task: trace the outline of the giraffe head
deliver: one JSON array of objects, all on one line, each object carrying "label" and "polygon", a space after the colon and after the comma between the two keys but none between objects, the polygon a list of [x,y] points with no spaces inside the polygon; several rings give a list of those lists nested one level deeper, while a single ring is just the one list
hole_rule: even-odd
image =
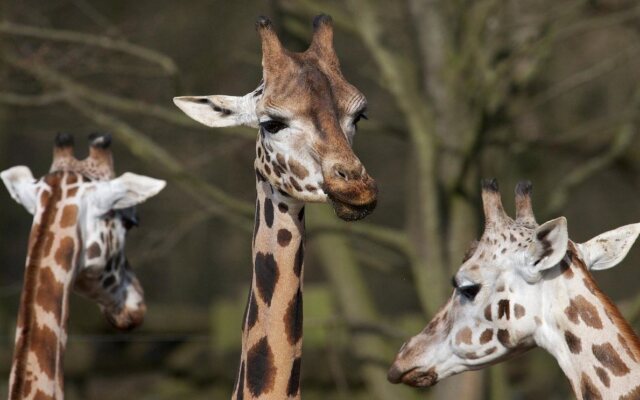
[{"label": "giraffe head", "polygon": [[554,299],[543,299],[549,292],[541,290],[544,284],[562,278],[570,273],[569,264],[573,262],[581,263],[586,269],[606,269],[616,265],[624,258],[640,232],[640,224],[625,226],[598,236],[583,244],[575,244],[568,239],[566,218],[562,217],[537,225],[531,206],[531,183],[520,182],[516,188],[516,220],[509,218],[502,207],[497,181],[483,181],[482,194],[486,227],[481,238],[472,244],[452,281],[454,291],[447,303],[418,335],[413,337],[402,346],[388,374],[388,379],[395,384],[401,382],[414,386],[431,386],[449,376],[469,370],[480,369],[513,357],[537,345],[546,346],[538,341],[549,305],[558,302],[566,293],[553,292]]},{"label": "giraffe head", "polygon": [[131,329],[142,322],[146,310],[142,289],[124,254],[126,234],[129,229],[137,225],[136,205],[157,194],[165,185],[164,181],[129,173],[115,177],[111,152],[109,148],[111,140],[109,135],[90,135],[90,154],[85,160],[77,160],[73,155],[73,137],[67,134],[58,134],[55,141],[53,162],[49,173],[37,181],[27,166],[19,166],[3,171],[0,175],[13,198],[35,216],[34,226],[39,223],[39,217],[55,192],[61,194],[55,209],[60,215],[55,219],[60,227],[66,228],[75,225],[80,239],[74,288],[78,293],[96,301],[108,321],[119,329]]},{"label": "giraffe head", "polygon": [[242,97],[222,96],[188,96],[174,98],[175,104],[193,119],[212,127],[236,126],[241,125],[259,128],[255,166],[257,174],[282,193],[300,201],[319,202],[330,201],[339,217],[346,220],[358,220],[369,214],[376,206],[377,190],[375,183],[351,148],[358,121],[366,117],[366,100],[363,94],[347,81],[341,73],[339,62],[333,47],[333,28],[331,18],[322,14],[314,19],[314,33],[311,45],[302,53],[290,52],[282,46],[269,19],[260,17],[256,25],[262,44],[263,81],[256,90]]}]

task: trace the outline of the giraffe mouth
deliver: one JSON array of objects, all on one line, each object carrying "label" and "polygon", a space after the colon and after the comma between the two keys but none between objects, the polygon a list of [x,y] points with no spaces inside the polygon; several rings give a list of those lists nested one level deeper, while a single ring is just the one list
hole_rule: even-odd
[{"label": "giraffe mouth", "polygon": [[392,383],[396,384],[401,382],[412,387],[431,387],[438,383],[438,376],[433,367],[426,371],[422,370],[417,367],[411,369],[403,372],[392,367],[388,374],[388,380]]},{"label": "giraffe mouth", "polygon": [[356,221],[364,218],[373,212],[377,204],[376,198],[365,204],[354,204],[346,202],[329,193],[327,195],[332,206],[337,216],[343,220],[348,221]]}]

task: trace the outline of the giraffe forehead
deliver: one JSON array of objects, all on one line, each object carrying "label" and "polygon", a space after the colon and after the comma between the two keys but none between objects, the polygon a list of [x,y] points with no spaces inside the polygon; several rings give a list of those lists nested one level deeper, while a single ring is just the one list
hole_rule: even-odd
[{"label": "giraffe forehead", "polygon": [[365,98],[353,85],[349,84],[339,72],[321,67],[319,65],[308,62],[296,68],[284,69],[282,74],[270,78],[265,84],[264,94],[258,106],[258,112],[273,110],[284,111],[291,117],[308,117],[318,113],[343,112],[355,111],[352,108],[361,107],[366,102]]}]

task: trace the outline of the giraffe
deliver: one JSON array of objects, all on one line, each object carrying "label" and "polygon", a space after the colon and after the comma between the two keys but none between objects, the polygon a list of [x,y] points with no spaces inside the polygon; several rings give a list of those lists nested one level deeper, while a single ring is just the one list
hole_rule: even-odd
[{"label": "giraffe", "polygon": [[531,207],[531,183],[521,181],[516,188],[516,220],[511,219],[504,212],[496,180],[483,181],[482,196],[486,227],[480,240],[472,244],[460,268],[453,278],[454,292],[449,300],[422,332],[412,338],[402,346],[388,374],[390,382],[422,387],[431,386],[449,376],[469,370],[477,370],[511,358],[539,345],[553,355],[570,382],[577,399],[640,399],[640,341],[614,304],[597,286],[590,271],[614,267],[625,257],[640,232],[640,224],[627,225],[599,235],[584,243],[575,243],[568,238],[566,218],[560,217],[538,226]]},{"label": "giraffe", "polygon": [[366,117],[366,98],[343,77],[333,45],[333,26],[330,16],[320,15],[313,20],[314,33],[311,44],[305,52],[295,53],[283,48],[269,19],[261,16],[255,25],[262,42],[263,80],[256,90],[242,97],[220,96],[191,96],[174,98],[175,104],[193,119],[212,127],[241,125],[259,128],[256,146],[255,170],[257,196],[252,250],[254,263],[252,281],[242,325],[242,348],[240,365],[233,393],[233,399],[299,399],[302,343],[302,292],[304,245],[304,206],[306,202],[330,202],[339,218],[348,221],[359,220],[372,212],[376,204],[377,190],[375,183],[351,148],[358,121]]},{"label": "giraffe", "polygon": [[109,135],[91,135],[89,157],[80,161],[73,156],[73,137],[68,134],[57,134],[55,141],[53,162],[49,173],[36,181],[28,167],[17,166],[1,172],[0,176],[14,200],[25,207],[34,217],[29,240],[24,282],[20,302],[9,388],[9,399],[63,399],[63,358],[67,340],[67,323],[69,316],[69,295],[72,289],[84,296],[96,301],[108,321],[118,329],[129,330],[141,323],[146,309],[142,289],[124,254],[126,231],[138,223],[134,206],[157,194],[165,185],[164,181],[129,173],[116,178],[114,174]]}]

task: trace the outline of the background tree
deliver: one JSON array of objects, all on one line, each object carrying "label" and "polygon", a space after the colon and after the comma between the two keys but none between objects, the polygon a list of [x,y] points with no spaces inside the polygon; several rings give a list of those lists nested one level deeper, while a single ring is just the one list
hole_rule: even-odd
[{"label": "background tree", "polygon": [[[337,26],[336,45],[345,75],[368,96],[370,121],[362,123],[354,145],[382,189],[379,207],[371,218],[354,224],[339,223],[326,206],[310,207],[303,376],[305,398],[362,399],[462,398],[567,398],[569,389],[553,359],[540,350],[485,373],[463,374],[424,392],[387,384],[386,369],[403,340],[420,329],[449,293],[449,278],[480,231],[479,178],[493,176],[499,178],[507,204],[516,181],[524,177],[534,181],[536,213],[541,220],[566,214],[572,239],[583,240],[604,229],[640,220],[640,141],[636,135],[640,97],[638,32],[640,8],[634,1],[520,0],[410,0],[389,3],[377,0],[234,2],[195,0],[184,2],[58,0],[46,3],[28,0],[0,5],[0,168],[25,163],[44,174],[54,132],[68,130],[80,135],[99,129],[113,132],[119,165],[170,180],[161,200],[143,209],[144,229],[131,235],[131,259],[147,289],[150,316],[142,330],[126,335],[113,335],[89,303],[74,299],[67,364],[68,399],[161,398],[225,398],[231,392],[239,342],[238,333],[250,270],[249,248],[252,219],[254,131],[237,129],[206,130],[187,119],[170,103],[173,95],[246,92],[252,90],[260,79],[260,51],[253,24],[257,15],[270,14],[289,48],[303,50],[309,42],[311,15],[331,13]],[[7,377],[15,314],[29,226],[19,207],[5,194],[0,194],[1,252],[6,264],[0,272],[0,362],[0,372]],[[623,268],[596,276],[634,322],[640,310],[636,284],[640,254],[634,250]]]}]

